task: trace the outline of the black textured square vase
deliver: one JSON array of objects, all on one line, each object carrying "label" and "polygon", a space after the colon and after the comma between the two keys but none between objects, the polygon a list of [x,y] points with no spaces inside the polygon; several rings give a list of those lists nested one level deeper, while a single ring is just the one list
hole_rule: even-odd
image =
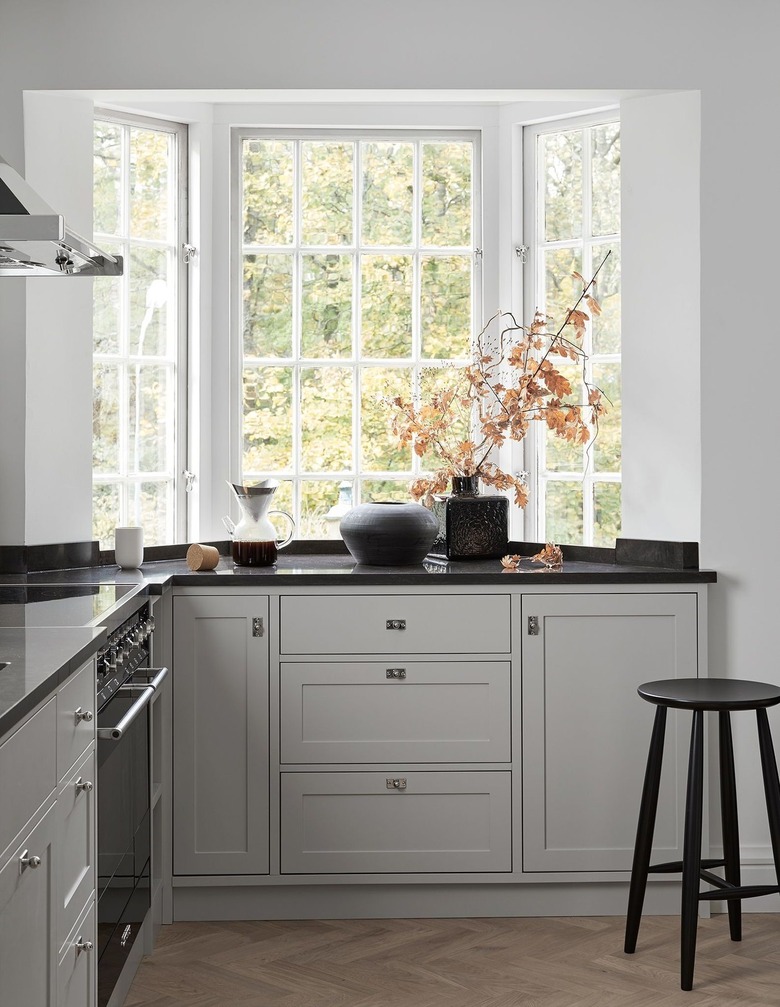
[{"label": "black textured square vase", "polygon": [[454,560],[500,558],[506,554],[508,543],[508,516],[509,502],[507,498],[499,495],[453,495],[434,498],[433,512],[439,523],[439,532],[428,554],[433,557]]}]

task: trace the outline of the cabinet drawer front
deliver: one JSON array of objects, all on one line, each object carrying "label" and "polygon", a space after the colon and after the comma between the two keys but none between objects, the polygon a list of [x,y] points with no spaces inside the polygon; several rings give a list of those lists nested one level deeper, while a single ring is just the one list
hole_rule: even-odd
[{"label": "cabinet drawer front", "polygon": [[508,595],[408,595],[337,596],[303,596],[281,598],[281,653],[286,654],[338,654],[412,653],[428,654],[508,653],[510,649],[510,604]]},{"label": "cabinet drawer front", "polygon": [[3,796],[3,811],[0,815],[0,852],[2,852],[56,787],[56,701],[53,697],[49,702],[24,724],[0,746],[0,792]]},{"label": "cabinet drawer front", "polygon": [[510,760],[510,662],[407,662],[402,666],[383,663],[281,663],[281,759],[282,763],[499,762]]},{"label": "cabinet drawer front", "polygon": [[[68,936],[61,954],[57,971],[57,1007],[95,1007],[96,999],[96,960],[97,953],[96,914],[94,902],[91,902]],[[90,949],[86,945],[88,941],[94,946]]]},{"label": "cabinet drawer front", "polygon": [[511,772],[406,772],[392,769],[376,773],[283,773],[281,781],[281,873],[311,873],[318,874],[492,872],[511,871]]},{"label": "cabinet drawer front", "polygon": [[96,882],[95,867],[95,790],[96,771],[95,754],[92,750],[70,773],[59,793],[57,804],[58,830],[58,868],[57,877],[58,905],[57,946],[61,947],[74,924]]},{"label": "cabinet drawer front", "polygon": [[97,720],[95,703],[96,681],[94,663],[90,662],[77,672],[63,685],[58,694],[57,764],[58,768],[58,778],[61,779],[94,739]]}]

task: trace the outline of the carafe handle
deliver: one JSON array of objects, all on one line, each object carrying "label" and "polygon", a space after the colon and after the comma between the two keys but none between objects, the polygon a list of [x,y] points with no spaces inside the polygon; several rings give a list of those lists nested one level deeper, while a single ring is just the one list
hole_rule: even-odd
[{"label": "carafe handle", "polygon": [[290,529],[289,533],[285,539],[276,541],[276,545],[279,550],[287,546],[292,539],[295,531],[295,524],[294,520],[290,514],[284,511],[278,510],[272,510],[268,512],[268,516],[275,514],[284,516],[290,522]]},{"label": "carafe handle", "polygon": [[235,524],[228,515],[222,517],[222,522],[228,533],[231,538],[233,537],[235,530]]}]

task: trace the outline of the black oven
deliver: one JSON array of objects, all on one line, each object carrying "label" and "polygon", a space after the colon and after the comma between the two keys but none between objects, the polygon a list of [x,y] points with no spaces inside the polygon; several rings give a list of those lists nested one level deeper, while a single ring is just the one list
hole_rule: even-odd
[{"label": "black oven", "polygon": [[106,647],[98,654],[98,818],[97,835],[98,857],[98,1007],[106,1007],[124,966],[131,954],[151,905],[150,752],[150,701],[167,673],[167,669],[150,669],[151,636],[154,622],[146,605],[109,634]]}]

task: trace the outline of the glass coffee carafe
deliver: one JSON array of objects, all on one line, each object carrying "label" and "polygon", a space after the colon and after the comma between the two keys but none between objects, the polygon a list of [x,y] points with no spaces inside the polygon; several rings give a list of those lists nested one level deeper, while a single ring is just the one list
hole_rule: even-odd
[{"label": "glass coffee carafe", "polygon": [[[277,550],[285,547],[292,539],[295,528],[294,520],[287,512],[269,509],[279,483],[274,480],[265,480],[255,485],[245,486],[229,483],[241,510],[240,521],[235,525],[226,517],[225,523],[232,535],[232,555],[234,563],[241,566],[271,566],[277,561]],[[290,531],[286,538],[280,540],[273,524],[268,517],[272,514],[280,514],[290,522]]]}]

